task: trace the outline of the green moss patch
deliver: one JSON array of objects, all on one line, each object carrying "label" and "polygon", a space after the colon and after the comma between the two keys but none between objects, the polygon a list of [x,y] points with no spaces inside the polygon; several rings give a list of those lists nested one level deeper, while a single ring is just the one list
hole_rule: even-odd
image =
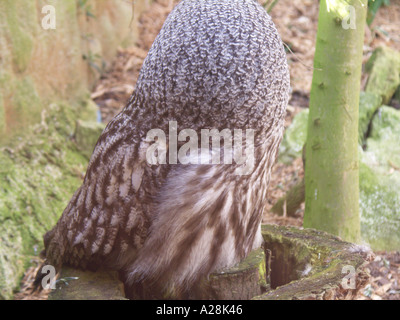
[{"label": "green moss patch", "polygon": [[382,97],[384,104],[388,104],[400,84],[400,53],[388,47],[381,47],[376,49],[369,60],[366,65],[366,71],[370,74],[366,88],[366,92],[376,93]]},{"label": "green moss patch", "polygon": [[[333,300],[356,295],[357,291],[367,282],[368,276],[364,270],[365,264],[368,257],[368,250],[343,241],[339,238],[324,232],[311,229],[300,229],[292,227],[269,225],[263,225],[262,232],[265,242],[265,247],[272,252],[271,283],[273,290],[252,299],[259,300]],[[343,288],[343,267],[349,267],[354,270],[356,278],[356,287],[351,290]]]},{"label": "green moss patch", "polygon": [[88,161],[87,157],[77,147],[73,138],[76,120],[81,113],[85,113],[87,103],[74,106],[62,102],[51,105],[45,112],[42,123],[34,127],[29,135],[14,139],[10,145],[1,149],[0,156],[0,287],[0,298],[8,299],[12,297],[13,291],[18,285],[22,274],[30,257],[38,253],[42,247],[42,237],[45,232],[52,228],[63,211],[71,197],[81,183]]},{"label": "green moss patch", "polygon": [[295,116],[291,125],[287,129],[284,134],[283,140],[280,147],[279,154],[279,161],[285,163],[290,163],[295,159],[301,156],[303,147],[306,141],[307,137],[307,128],[309,109],[305,109]]},{"label": "green moss patch", "polygon": [[372,118],[375,113],[381,105],[382,99],[380,95],[374,93],[362,92],[360,93],[359,114],[359,143],[361,146],[364,142],[369,129]]},{"label": "green moss patch", "polygon": [[370,137],[366,141],[366,150],[360,154],[360,197],[361,229],[364,240],[368,242],[374,249],[385,250],[398,250],[400,247],[400,195],[399,191],[400,187],[400,146],[399,142],[400,132],[400,111],[390,107],[383,106],[373,118]]}]

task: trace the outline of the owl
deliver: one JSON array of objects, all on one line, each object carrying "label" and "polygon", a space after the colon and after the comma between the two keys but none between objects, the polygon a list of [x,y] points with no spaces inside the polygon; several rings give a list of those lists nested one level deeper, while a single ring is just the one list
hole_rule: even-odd
[{"label": "owl", "polygon": [[[52,265],[59,271],[63,264],[82,269],[95,270],[102,268],[118,271],[128,298],[165,298],[182,299],[194,297],[202,281],[208,274],[237,263],[262,244],[261,224],[272,167],[275,161],[284,130],[284,120],[289,94],[289,72],[283,43],[269,15],[255,0],[183,0],[171,12],[154,42],[143,64],[135,90],[125,108],[106,126],[93,151],[83,183],[73,196],[55,227],[44,236],[46,265]],[[43,276],[39,270],[35,283],[39,283]]]}]

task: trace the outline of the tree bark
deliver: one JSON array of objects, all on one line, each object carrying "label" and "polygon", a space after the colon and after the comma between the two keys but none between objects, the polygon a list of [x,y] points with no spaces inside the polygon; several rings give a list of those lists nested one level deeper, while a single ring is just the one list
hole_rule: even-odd
[{"label": "tree bark", "polygon": [[359,201],[358,146],[358,112],[362,59],[363,41],[367,7],[367,0],[321,0],[312,86],[310,98],[310,112],[308,126],[308,135],[306,147],[306,165],[305,172],[306,194],[306,207],[304,221],[304,227],[320,229],[339,236],[346,240],[356,242],[360,240]]}]

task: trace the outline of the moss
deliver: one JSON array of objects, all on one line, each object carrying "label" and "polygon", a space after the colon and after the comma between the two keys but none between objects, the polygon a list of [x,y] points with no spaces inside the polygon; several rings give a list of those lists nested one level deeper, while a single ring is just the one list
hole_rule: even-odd
[{"label": "moss", "polygon": [[[24,270],[23,258],[19,254],[23,249],[22,238],[20,232],[11,219],[6,219],[1,221],[0,228],[0,239],[1,243],[0,248],[0,288],[11,288],[15,287],[15,274],[21,274]],[[0,291],[0,299],[4,299],[11,298],[12,292],[10,289],[5,291]],[[13,261],[12,265],[9,261]]]},{"label": "moss", "polygon": [[366,88],[366,92],[376,93],[382,97],[384,104],[388,104],[400,84],[400,53],[388,47],[379,47],[374,52],[366,65],[366,70],[370,74]]},{"label": "moss", "polygon": [[98,119],[99,108],[97,104],[91,99],[87,96],[86,98],[82,100],[80,104],[81,106],[80,108],[79,119],[86,121],[97,121]]},{"label": "moss", "polygon": [[265,254],[266,253],[262,252],[262,258],[261,263],[260,263],[258,268],[259,280],[258,284],[263,288],[268,288],[270,284],[267,281],[267,275],[268,275],[266,262],[265,258]]},{"label": "moss", "polygon": [[[261,249],[256,249],[258,250],[253,250],[246,258],[236,265],[228,269],[226,269],[220,274],[230,274],[239,273],[249,269],[250,268],[259,267],[261,261],[265,259],[263,250]],[[262,273],[265,274],[265,271]]]},{"label": "moss", "polygon": [[307,135],[307,125],[308,119],[309,109],[305,109],[295,116],[292,123],[289,127],[285,132],[280,148],[279,153],[279,161],[285,163],[289,163],[293,160],[301,156],[303,147],[305,143]]},{"label": "moss", "polygon": [[360,161],[359,171],[360,179],[360,187],[365,193],[369,193],[374,192],[375,188],[379,183],[379,180],[377,176],[371,168],[362,161]]},{"label": "moss", "polygon": [[299,230],[295,228],[265,225],[262,230],[264,239],[266,243],[266,247],[271,250],[274,257],[271,275],[271,286],[275,288],[290,282],[301,278],[303,273],[309,265],[313,266],[312,271],[309,275],[318,272],[320,267],[324,265],[323,261],[328,257],[331,252],[328,246],[326,245],[339,239],[324,232],[315,231],[311,229]]},{"label": "moss", "polygon": [[400,129],[399,125],[400,119],[400,111],[397,110],[391,107],[386,106],[382,106],[379,114],[374,117],[372,125],[372,129],[370,137],[373,139],[388,139],[387,135],[392,134],[398,136],[400,133]]},{"label": "moss", "polygon": [[393,177],[388,177],[380,174],[378,169],[372,166],[365,164],[365,156],[363,156],[360,165],[360,203],[361,225],[361,232],[363,240],[367,242],[374,250],[399,250],[400,246],[400,195],[398,191],[400,187],[400,180]]},{"label": "moss", "polygon": [[379,107],[381,106],[382,100],[381,96],[374,93],[362,92],[360,93],[359,114],[359,144],[363,144],[369,128],[371,120],[372,120],[373,116]]},{"label": "moss", "polygon": [[76,142],[79,149],[85,156],[89,159],[92,153],[98,139],[105,127],[104,123],[90,122],[78,120],[76,127],[75,136]]},{"label": "moss", "polygon": [[360,196],[361,230],[363,239],[369,243],[374,250],[398,250],[400,247],[400,195],[398,191],[400,188],[400,147],[398,141],[400,134],[400,112],[391,107],[383,106],[373,118],[370,136],[365,143],[367,147],[365,151],[360,153]]},{"label": "moss", "polygon": [[400,145],[398,142],[400,135],[400,111],[390,107],[384,106],[379,109],[372,122],[370,137],[366,140],[367,146],[364,159],[380,173],[386,176],[390,175],[400,178],[400,173],[397,169],[392,173],[390,173],[393,169],[400,168]]},{"label": "moss", "polygon": [[[341,283],[344,276],[342,272],[344,266],[352,266],[356,270],[357,282],[357,289],[361,288],[365,281],[360,275],[364,275],[363,270],[366,260],[364,254],[355,246],[327,233],[311,229],[299,229],[292,227],[265,225],[261,229],[267,247],[271,249],[273,257],[271,281],[275,283],[277,288],[253,299],[259,300],[316,299],[337,299],[343,295]],[[297,269],[302,265],[306,265],[306,269]],[[284,281],[277,284],[277,278]],[[350,292],[345,290],[344,297]]]},{"label": "moss", "polygon": [[0,250],[0,259],[4,259],[0,265],[0,297],[8,299],[12,297],[13,291],[18,285],[24,265],[35,252],[34,246],[42,247],[42,235],[53,226],[63,211],[72,195],[81,183],[87,164],[87,159],[78,149],[72,138],[76,119],[83,107],[82,105],[72,105],[62,102],[53,105],[46,111],[43,123],[34,127],[29,135],[16,139],[0,153],[0,226],[2,226],[2,244]]}]

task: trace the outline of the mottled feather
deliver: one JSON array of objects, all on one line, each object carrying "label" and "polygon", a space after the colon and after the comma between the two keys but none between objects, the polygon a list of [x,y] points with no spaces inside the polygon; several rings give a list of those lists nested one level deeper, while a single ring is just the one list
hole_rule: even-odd
[{"label": "mottled feather", "polygon": [[[263,8],[254,0],[183,0],[171,12],[143,64],[135,90],[127,106],[109,123],[98,141],[91,158],[83,184],[76,192],[55,227],[45,235],[46,264],[54,265],[58,270],[64,263],[79,268],[95,270],[102,267],[118,270],[125,284],[127,296],[132,298],[191,297],[201,278],[218,269],[231,266],[245,257],[251,250],[260,246],[262,242],[260,227],[272,165],[276,158],[283,131],[285,111],[289,94],[289,73],[283,44],[271,19]],[[235,163],[210,165],[180,164],[150,165],[146,160],[146,151],[150,143],[146,139],[147,131],[156,128],[168,133],[169,121],[176,121],[180,130],[189,128],[195,130],[200,137],[201,129],[253,129],[255,144],[255,166],[248,175],[237,175],[235,170],[241,165]]]}]

